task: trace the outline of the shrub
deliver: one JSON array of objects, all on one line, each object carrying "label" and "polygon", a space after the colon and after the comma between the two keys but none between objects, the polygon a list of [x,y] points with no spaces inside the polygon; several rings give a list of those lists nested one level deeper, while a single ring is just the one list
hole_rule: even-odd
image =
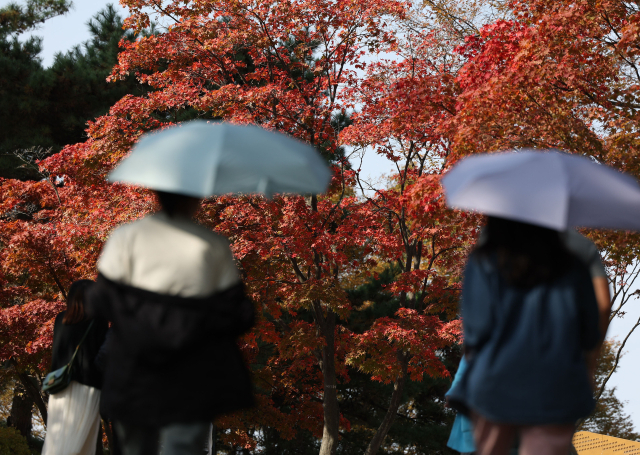
[{"label": "shrub", "polygon": [[0,455],[31,455],[31,451],[30,451],[26,440],[16,429],[8,427],[0,427]]}]

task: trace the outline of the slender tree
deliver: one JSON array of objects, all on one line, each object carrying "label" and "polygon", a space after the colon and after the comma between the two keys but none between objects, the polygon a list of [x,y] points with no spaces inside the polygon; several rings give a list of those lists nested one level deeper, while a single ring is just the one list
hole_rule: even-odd
[{"label": "slender tree", "polygon": [[[616,387],[606,387],[601,395],[594,412],[580,425],[579,430],[583,430],[629,440],[640,440],[640,435],[635,431],[633,423],[630,416],[624,412],[624,403],[616,397]],[[596,388],[602,387],[605,379],[611,371],[617,369],[616,364],[616,358],[620,348],[620,342],[608,341],[604,343],[596,371]]]}]

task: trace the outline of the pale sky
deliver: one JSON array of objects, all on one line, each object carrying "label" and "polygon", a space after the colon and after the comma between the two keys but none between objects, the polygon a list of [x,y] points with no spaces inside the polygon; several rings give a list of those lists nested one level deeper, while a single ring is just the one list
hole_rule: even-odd
[{"label": "pale sky", "polygon": [[[68,14],[49,20],[33,33],[44,38],[42,56],[44,66],[49,66],[53,61],[54,55],[58,52],[64,52],[76,45],[86,41],[90,37],[86,24],[90,18],[109,3],[113,3],[125,17],[127,10],[114,1],[98,0],[74,0],[74,7]],[[626,410],[634,419],[636,428],[640,430],[640,388],[638,384],[637,374],[640,363],[640,329],[631,336],[625,348],[627,353],[621,362],[621,368],[612,378],[609,383],[617,387],[617,395],[620,400],[627,401]],[[609,336],[622,340],[629,329],[640,316],[640,301],[636,300],[630,303],[625,317],[614,321],[609,331]],[[391,172],[391,166],[388,161],[369,152],[364,159],[362,167],[363,175],[373,178]],[[7,0],[0,0],[0,7],[11,2]]]},{"label": "pale sky", "polygon": [[[117,10],[121,11],[123,17],[127,16],[127,10],[119,5],[118,1],[92,0],[73,0],[73,5],[72,10],[65,15],[56,17],[47,21],[31,34],[43,37],[43,50],[42,54],[44,66],[50,66],[56,52],[64,52],[81,43],[89,39],[90,35],[86,24],[92,17],[109,3],[113,3]],[[0,0],[0,5],[4,6],[10,3],[15,3],[22,4],[21,0]]]}]

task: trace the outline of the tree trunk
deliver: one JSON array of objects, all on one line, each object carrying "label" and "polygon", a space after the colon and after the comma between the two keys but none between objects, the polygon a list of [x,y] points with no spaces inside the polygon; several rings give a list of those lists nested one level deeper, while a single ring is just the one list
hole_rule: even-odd
[{"label": "tree trunk", "polygon": [[18,373],[19,380],[22,386],[33,402],[36,406],[42,418],[44,427],[46,428],[48,415],[47,411],[47,407],[43,398],[42,394],[40,392],[40,388],[37,379],[25,373]]},{"label": "tree trunk", "polygon": [[335,314],[330,311],[324,319],[322,326],[325,340],[325,344],[322,349],[322,356],[321,367],[323,375],[324,391],[323,403],[324,415],[324,424],[322,440],[319,455],[334,455],[338,446],[339,432],[339,409],[336,386],[335,351]]},{"label": "tree trunk", "polygon": [[400,361],[402,366],[402,370],[400,374],[396,379],[394,383],[394,387],[389,406],[387,411],[379,427],[367,448],[364,455],[375,455],[381,446],[397,415],[398,408],[402,402],[402,396],[407,374],[408,360],[406,354],[400,354]]},{"label": "tree trunk", "polygon": [[[328,308],[325,315],[320,300],[314,300],[313,305],[317,334],[326,341],[322,347],[319,362],[323,377],[324,394],[323,399],[324,422],[323,433],[319,455],[334,455],[338,446],[339,434],[339,409],[336,386],[335,349],[335,339],[336,315]],[[315,275],[316,279],[322,279],[322,256],[314,251]],[[318,201],[316,195],[312,195],[310,202],[312,212],[318,213]]]},{"label": "tree trunk", "polygon": [[14,393],[10,415],[9,417],[11,426],[16,429],[26,438],[30,437],[32,428],[32,417],[33,401],[26,391],[21,383],[17,383],[14,389]]}]

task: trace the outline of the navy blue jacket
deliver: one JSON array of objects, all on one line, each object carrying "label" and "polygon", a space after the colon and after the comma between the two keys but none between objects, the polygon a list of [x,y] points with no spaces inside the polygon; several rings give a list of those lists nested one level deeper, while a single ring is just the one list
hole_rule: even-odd
[{"label": "navy blue jacket", "polygon": [[486,257],[474,253],[470,256],[465,272],[461,305],[462,310],[465,344],[469,366],[463,378],[449,393],[450,402],[462,410],[472,410],[494,422],[529,425],[572,423],[590,413],[595,406],[585,360],[585,351],[594,349],[599,341],[598,309],[591,278],[587,268],[576,259],[571,269],[553,282],[526,289],[508,286],[500,274],[495,257]]}]

